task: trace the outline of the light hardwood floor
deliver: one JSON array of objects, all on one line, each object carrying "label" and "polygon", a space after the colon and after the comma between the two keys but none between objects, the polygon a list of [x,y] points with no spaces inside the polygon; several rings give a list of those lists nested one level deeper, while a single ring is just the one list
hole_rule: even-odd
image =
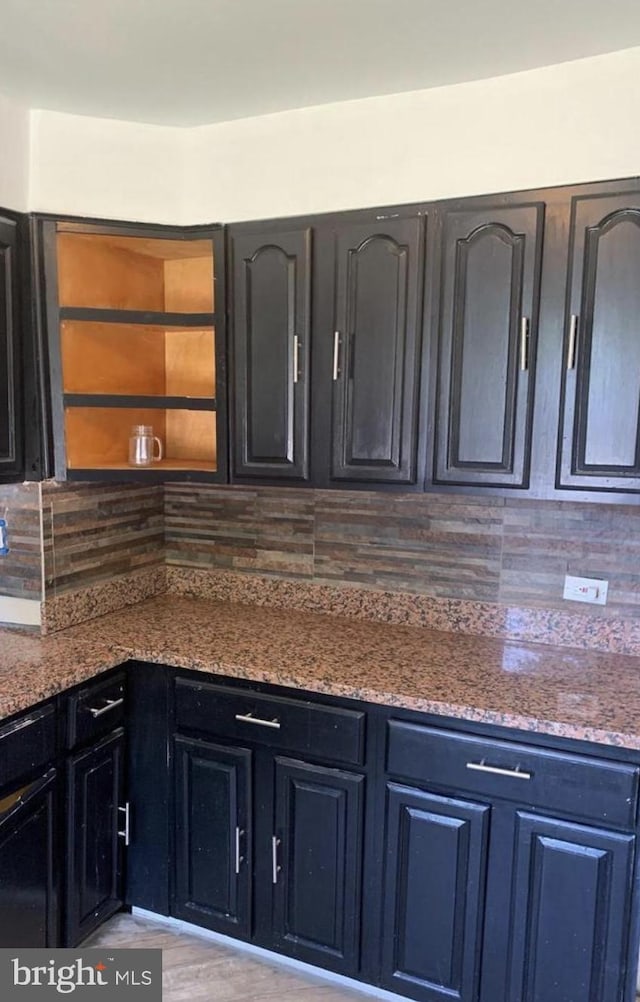
[{"label": "light hardwood floor", "polygon": [[195,935],[188,934],[144,918],[123,913],[115,916],[84,942],[83,947],[110,946],[114,948],[160,948],[163,952],[163,1002],[264,1002],[368,1002],[372,995],[344,989],[261,960]]}]

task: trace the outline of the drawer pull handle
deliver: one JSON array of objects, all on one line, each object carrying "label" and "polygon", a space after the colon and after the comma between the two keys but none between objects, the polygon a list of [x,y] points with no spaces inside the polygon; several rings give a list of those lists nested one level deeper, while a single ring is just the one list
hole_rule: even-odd
[{"label": "drawer pull handle", "polygon": [[271,728],[280,729],[281,724],[277,718],[271,720],[267,720],[255,717],[250,713],[246,714],[235,714],[235,719],[241,722],[250,723]]},{"label": "drawer pull handle", "polygon": [[105,713],[116,708],[124,703],[124,697],[113,700],[111,699],[106,700],[106,704],[99,708],[89,707],[89,711],[92,715],[95,718],[99,717]]},{"label": "drawer pull handle", "polygon": [[237,876],[240,872],[240,866],[244,859],[244,858],[240,853],[240,838],[245,834],[243,829],[236,825],[235,832],[235,872]]},{"label": "drawer pull handle", "polygon": [[466,767],[471,770],[512,778],[516,778],[526,780],[532,779],[532,773],[522,770],[517,766],[513,769],[487,765],[483,759],[480,763],[472,762],[467,762]]},{"label": "drawer pull handle", "polygon": [[272,882],[275,886],[278,881],[278,874],[281,868],[278,864],[278,848],[282,841],[276,836],[272,836]]},{"label": "drawer pull handle", "polygon": [[123,812],[125,816],[124,821],[124,830],[122,831],[118,830],[117,835],[123,838],[125,847],[128,847],[130,843],[130,803],[127,801],[124,807],[118,807],[118,812]]}]

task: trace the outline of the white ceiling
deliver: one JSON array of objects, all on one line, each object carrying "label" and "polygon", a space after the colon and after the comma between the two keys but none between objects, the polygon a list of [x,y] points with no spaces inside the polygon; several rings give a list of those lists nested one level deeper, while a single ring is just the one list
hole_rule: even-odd
[{"label": "white ceiling", "polygon": [[640,45],[640,3],[636,0],[297,0],[0,0],[0,93],[30,107],[127,120],[185,126],[222,121],[288,109],[481,79]]}]

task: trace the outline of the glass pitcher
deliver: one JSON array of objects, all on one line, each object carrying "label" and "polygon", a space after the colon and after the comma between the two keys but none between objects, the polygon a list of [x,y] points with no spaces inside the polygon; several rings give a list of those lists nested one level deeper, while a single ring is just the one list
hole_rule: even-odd
[{"label": "glass pitcher", "polygon": [[154,462],[160,461],[163,457],[163,447],[160,438],[154,436],[152,426],[138,425],[132,427],[129,443],[129,465],[140,467],[150,466]]}]

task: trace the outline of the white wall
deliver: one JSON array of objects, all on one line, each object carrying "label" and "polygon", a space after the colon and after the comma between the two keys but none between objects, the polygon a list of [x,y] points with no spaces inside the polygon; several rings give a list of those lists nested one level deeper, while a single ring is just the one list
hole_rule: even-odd
[{"label": "white wall", "polygon": [[32,114],[30,208],[37,210],[188,223],[265,217],[628,176],[640,173],[640,47],[606,55],[485,81],[300,110],[193,129],[180,129],[101,120],[39,111]]},{"label": "white wall", "polygon": [[28,193],[29,149],[29,112],[0,95],[0,206],[21,211],[27,209]]},{"label": "white wall", "polygon": [[393,96],[342,103],[243,120],[191,130],[188,164],[189,222],[204,218],[226,220],[291,214],[552,185],[640,174],[640,48],[494,79]]},{"label": "white wall", "polygon": [[186,190],[184,171],[184,130],[174,128],[40,111],[31,113],[31,152],[29,206],[31,210],[167,223],[180,222],[184,216],[183,201]]}]

